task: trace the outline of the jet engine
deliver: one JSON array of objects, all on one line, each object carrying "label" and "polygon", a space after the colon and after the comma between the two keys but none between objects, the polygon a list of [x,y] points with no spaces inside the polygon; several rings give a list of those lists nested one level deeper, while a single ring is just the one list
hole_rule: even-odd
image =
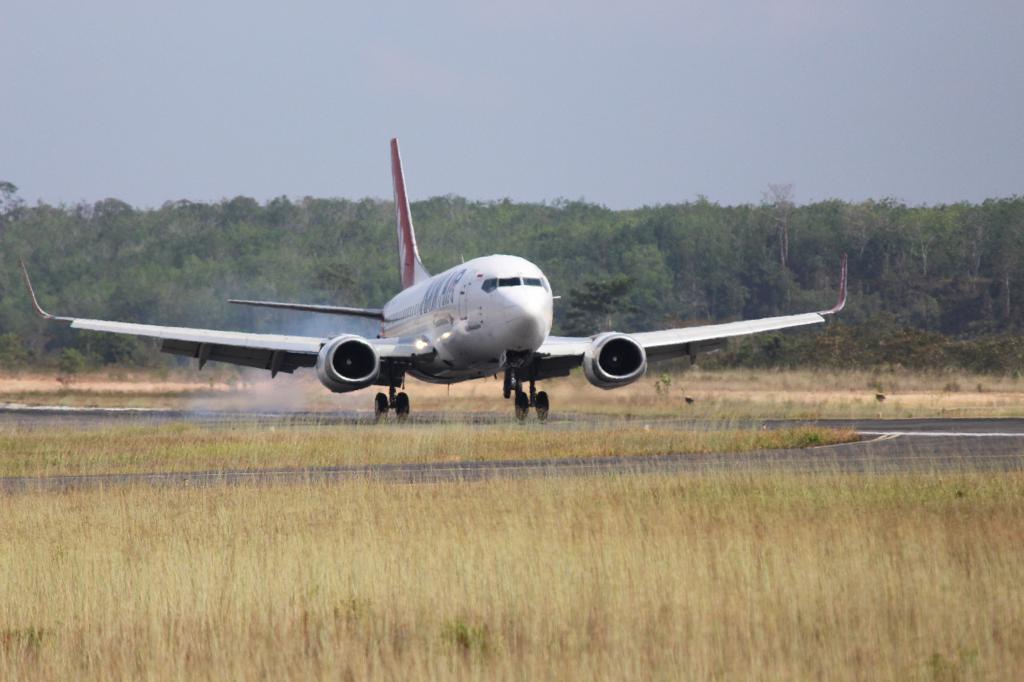
[{"label": "jet engine", "polygon": [[611,389],[631,383],[643,376],[647,368],[647,361],[645,349],[634,339],[628,335],[616,333],[607,333],[597,336],[584,354],[583,365],[585,376],[591,384],[603,389]]},{"label": "jet engine", "polygon": [[323,385],[333,392],[337,393],[354,391],[368,386],[374,383],[378,376],[380,368],[380,359],[377,350],[364,338],[354,335],[342,335],[332,339],[322,347],[318,355],[316,365],[317,376]]}]

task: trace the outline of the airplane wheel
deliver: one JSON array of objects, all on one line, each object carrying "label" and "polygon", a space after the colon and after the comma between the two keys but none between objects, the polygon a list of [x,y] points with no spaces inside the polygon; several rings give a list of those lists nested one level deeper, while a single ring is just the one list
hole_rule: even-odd
[{"label": "airplane wheel", "polygon": [[536,414],[539,421],[544,421],[547,419],[549,411],[549,400],[548,395],[545,391],[541,391],[536,394],[535,403]]},{"label": "airplane wheel", "polygon": [[529,411],[529,398],[523,391],[517,391],[515,397],[515,417],[521,422],[527,418]]},{"label": "airplane wheel", "polygon": [[374,415],[376,420],[379,421],[385,417],[389,408],[387,395],[383,393],[377,393],[375,397],[374,406]]},{"label": "airplane wheel", "polygon": [[410,403],[408,395],[404,392],[401,392],[396,395],[395,404],[395,411],[398,421],[404,421],[408,416],[410,412]]}]

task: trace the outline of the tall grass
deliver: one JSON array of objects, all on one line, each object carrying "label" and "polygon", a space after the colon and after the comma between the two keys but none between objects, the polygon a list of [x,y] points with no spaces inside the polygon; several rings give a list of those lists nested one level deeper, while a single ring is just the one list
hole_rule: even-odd
[{"label": "tall grass", "polygon": [[135,678],[416,679],[440,677],[538,679],[1018,679],[1024,668],[1024,474],[959,474],[868,476],[762,473],[513,481],[412,486],[361,481],[326,487],[175,489],[131,488],[0,497],[0,677],[6,679]]},{"label": "tall grass", "polygon": [[805,427],[765,431],[752,428],[684,429],[612,422],[600,424],[536,427],[505,424],[479,426],[462,423],[407,425],[276,426],[247,423],[215,427],[184,423],[107,427],[91,429],[62,427],[46,428],[0,427],[0,475],[30,475],[242,469],[472,460],[523,459],[617,455],[635,456],[681,452],[742,452],[762,449],[802,447],[856,440],[853,431]]}]

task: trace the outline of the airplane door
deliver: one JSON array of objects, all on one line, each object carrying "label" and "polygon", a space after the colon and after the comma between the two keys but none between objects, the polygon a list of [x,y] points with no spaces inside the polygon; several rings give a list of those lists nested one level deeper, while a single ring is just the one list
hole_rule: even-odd
[{"label": "airplane door", "polygon": [[[466,329],[470,331],[481,328],[483,321],[482,296],[486,296],[479,288],[479,281],[474,278],[466,282],[461,288],[459,292],[459,315],[460,319],[466,321]],[[476,281],[476,287],[473,286]]]}]

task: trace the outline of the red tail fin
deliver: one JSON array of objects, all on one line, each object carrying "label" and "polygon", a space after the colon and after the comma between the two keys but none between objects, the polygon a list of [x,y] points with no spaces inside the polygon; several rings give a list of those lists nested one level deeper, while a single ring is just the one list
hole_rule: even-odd
[{"label": "red tail fin", "polygon": [[422,280],[429,278],[429,274],[423,266],[419,255],[405,186],[405,182],[397,138],[391,140],[391,160],[398,235],[399,259],[401,278],[401,285],[403,289],[407,288]]}]

